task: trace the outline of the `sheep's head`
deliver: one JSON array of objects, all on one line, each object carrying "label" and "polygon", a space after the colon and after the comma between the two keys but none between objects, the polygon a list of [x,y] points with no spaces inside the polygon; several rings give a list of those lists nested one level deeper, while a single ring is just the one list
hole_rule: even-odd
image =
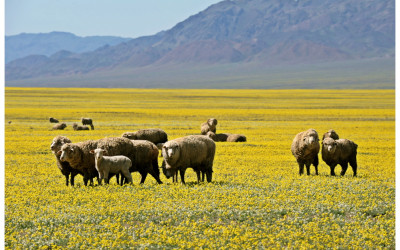
[{"label": "sheep's head", "polygon": [[325,138],[322,143],[324,149],[330,153],[334,153],[336,150],[337,146],[337,142],[333,139],[329,137],[327,138]]},{"label": "sheep's head", "polygon": [[330,129],[329,131],[324,134],[322,140],[326,139],[324,138],[330,138],[328,137],[335,139],[333,140],[338,140],[339,138],[338,134],[334,131],[336,130]]},{"label": "sheep's head", "polygon": [[79,147],[70,143],[66,143],[61,147],[60,151],[56,152],[58,153],[56,154],[60,156],[60,160],[64,162],[70,162],[80,158],[80,152]]},{"label": "sheep's head", "polygon": [[95,159],[97,160],[102,158],[104,156],[102,155],[107,155],[107,151],[103,149],[99,148],[98,148],[94,150],[89,151],[91,152],[90,153],[95,155]]},{"label": "sheep's head", "polygon": [[70,141],[67,137],[61,136],[56,136],[53,140],[50,147],[51,151],[53,151],[55,153],[59,151],[63,145],[67,143],[71,143],[71,139]]},{"label": "sheep's head", "polygon": [[79,127],[78,126],[78,124],[77,123],[73,123],[73,128]]},{"label": "sheep's head", "polygon": [[66,128],[67,127],[66,123],[63,123],[60,125],[62,129]]},{"label": "sheep's head", "polygon": [[311,147],[319,143],[318,133],[313,129],[310,129],[304,132],[302,139],[303,141],[303,145],[306,145],[307,147]]},{"label": "sheep's head", "polygon": [[207,120],[207,124],[208,123],[210,127],[216,126],[217,124],[217,119],[213,118],[211,118]]},{"label": "sheep's head", "polygon": [[164,160],[161,167],[163,172],[163,173],[166,177],[168,179],[173,176],[175,175],[173,174],[175,174],[177,170],[176,169],[168,168],[167,170],[166,165],[167,165],[165,161]]},{"label": "sheep's head", "polygon": [[135,140],[137,139],[136,132],[127,132],[123,133],[122,137],[129,138],[127,139]]},{"label": "sheep's head", "polygon": [[206,136],[210,138],[215,141],[217,138],[216,134],[214,132],[210,131],[208,132],[207,132]]},{"label": "sheep's head", "polygon": [[[168,141],[170,142],[166,142],[162,148],[162,154],[167,163],[172,163],[176,161],[179,157],[180,153],[180,149],[179,144],[173,141]],[[171,168],[169,164],[165,164],[167,169]]]}]

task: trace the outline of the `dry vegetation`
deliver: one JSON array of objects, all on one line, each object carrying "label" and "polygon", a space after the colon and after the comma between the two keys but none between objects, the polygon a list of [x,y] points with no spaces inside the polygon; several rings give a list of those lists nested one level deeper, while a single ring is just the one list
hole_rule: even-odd
[{"label": "dry vegetation", "polygon": [[[290,248],[341,248],[368,249],[395,248],[395,90],[177,90],[5,88],[5,247],[10,249],[45,248],[138,248],[205,248],[209,249]],[[123,132],[146,128],[161,128],[167,132],[169,139],[200,133],[200,124],[210,117],[218,118],[217,133],[239,133],[247,135],[247,143],[218,142],[212,183],[196,184],[196,174],[188,169],[186,176],[187,185],[175,184],[161,174],[162,185],[157,185],[154,179],[148,177],[144,185],[139,185],[140,174],[132,173],[134,185],[117,186],[114,178],[108,186],[84,187],[81,175],[75,179],[75,187],[66,187],[64,178],[57,168],[55,159],[50,150],[51,141],[57,135],[65,135],[75,142],[112,136],[120,136]],[[331,177],[329,168],[320,158],[319,175],[303,176],[298,176],[298,166],[290,151],[291,140],[299,132],[310,128],[316,129],[320,135],[332,128],[342,137],[358,143],[358,176],[353,178],[351,169],[342,177]],[[92,117],[96,131],[72,131],[72,122],[79,122],[80,117]],[[55,117],[69,126],[63,131],[52,131],[48,117]]]}]

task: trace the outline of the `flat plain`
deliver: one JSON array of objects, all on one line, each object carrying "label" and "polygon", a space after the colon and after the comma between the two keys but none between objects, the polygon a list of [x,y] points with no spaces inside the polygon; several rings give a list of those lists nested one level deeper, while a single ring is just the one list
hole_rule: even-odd
[{"label": "flat plain", "polygon": [[[131,248],[140,249],[249,249],[253,248],[338,249],[368,249],[395,248],[395,90],[201,90],[37,88],[7,88],[5,95],[5,248],[10,249],[56,249],[60,248],[87,249]],[[197,183],[195,174],[190,168],[186,173],[186,185],[175,183],[161,174],[162,185],[157,185],[154,179],[148,176],[144,185],[139,185],[140,175],[133,172],[133,185],[118,186],[112,178],[110,185],[84,187],[81,175],[76,178],[74,187],[65,186],[64,177],[57,168],[55,158],[50,149],[51,140],[58,135],[65,135],[74,142],[118,136],[125,132],[146,128],[160,128],[166,131],[170,139],[200,133],[200,124],[211,117],[218,119],[217,133],[239,133],[247,135],[247,143],[217,142],[212,183]],[[318,177],[312,166],[310,175],[299,176],[297,164],[289,149],[295,134],[310,128],[316,129],[321,139],[324,132],[334,128],[340,137],[352,140],[358,144],[358,176],[353,178],[350,166],[345,176],[330,176],[329,167],[320,159]],[[95,131],[72,131],[72,122],[79,122],[81,117],[92,117]],[[65,130],[54,131],[48,117],[53,117],[68,124]],[[339,175],[341,168],[337,165],[335,174]]]}]

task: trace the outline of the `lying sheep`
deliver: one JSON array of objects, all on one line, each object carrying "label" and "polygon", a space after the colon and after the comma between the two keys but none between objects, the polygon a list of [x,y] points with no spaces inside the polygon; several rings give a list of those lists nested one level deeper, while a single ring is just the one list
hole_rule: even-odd
[{"label": "lying sheep", "polygon": [[169,140],[167,134],[164,130],[155,128],[150,128],[152,129],[142,129],[135,132],[126,132],[122,134],[122,138],[123,137],[133,140],[147,140],[155,144],[156,145],[160,143],[164,143]]},{"label": "lying sheep", "polygon": [[59,123],[55,125],[54,125],[52,129],[55,130],[65,130],[63,129],[67,127],[66,123]]},{"label": "lying sheep", "polygon": [[[95,166],[99,174],[99,184],[101,185],[103,178],[106,184],[109,184],[109,173],[116,174],[122,174],[126,178],[128,183],[132,183],[132,178],[131,174],[129,170],[132,165],[131,161],[128,157],[120,155],[112,156],[103,156],[108,151],[98,148],[89,152],[95,155]],[[121,180],[121,186],[123,183]]]},{"label": "lying sheep", "polygon": [[314,129],[309,129],[309,130],[298,133],[295,137],[292,143],[291,150],[292,153],[296,159],[298,163],[299,167],[299,174],[302,175],[304,171],[304,165],[306,165],[307,175],[310,175],[310,166],[312,163],[315,167],[316,175],[318,175],[318,163],[319,165],[318,155],[320,148],[318,134]]},{"label": "lying sheep", "polygon": [[217,142],[246,142],[246,138],[244,135],[238,134],[232,134],[226,133],[216,134],[210,131],[205,134],[214,141]]},{"label": "lying sheep", "polygon": [[90,125],[92,130],[94,130],[93,122],[91,118],[81,118],[82,125]]},{"label": "lying sheep", "polygon": [[81,126],[76,123],[73,123],[73,128],[75,131],[82,130],[88,130],[90,129],[86,126]]},{"label": "lying sheep", "polygon": [[322,141],[326,138],[330,137],[331,138],[335,140],[338,140],[339,139],[339,135],[334,131],[336,130],[331,129],[323,135]]},{"label": "lying sheep", "polygon": [[59,120],[56,119],[52,117],[49,118],[50,123],[59,123]]},{"label": "lying sheep", "polygon": [[191,135],[166,142],[161,150],[165,161],[165,168],[169,174],[167,177],[179,170],[181,177],[181,181],[185,184],[184,176],[187,168],[193,168],[197,175],[198,182],[200,182],[200,172],[203,176],[202,181],[204,181],[204,174],[206,175],[208,183],[212,181],[213,163],[216,147],[214,141],[206,136],[200,135]]},{"label": "lying sheep", "polygon": [[201,134],[206,136],[207,132],[212,131],[210,132],[216,133],[216,126],[218,122],[217,123],[217,119],[213,118],[209,118],[207,121],[207,122],[201,124]]},{"label": "lying sheep", "polygon": [[[56,136],[53,140],[50,147],[51,151],[52,151],[56,158],[57,166],[65,177],[66,179],[66,186],[70,185],[69,184],[70,182],[71,186],[74,186],[74,180],[75,176],[79,174],[84,175],[80,171],[71,167],[68,162],[62,162],[61,163],[60,158],[57,154],[57,152],[61,149],[62,145],[66,144],[67,143],[71,143],[71,140],[64,136]],[[70,179],[69,181],[69,177],[70,175]]]},{"label": "lying sheep", "polygon": [[330,166],[331,170],[331,176],[335,176],[334,168],[337,164],[341,165],[342,169],[341,173],[342,177],[346,172],[348,167],[349,162],[353,170],[353,176],[356,176],[357,172],[357,160],[356,158],[358,145],[353,142],[353,141],[345,139],[341,139],[335,140],[328,137],[323,140],[322,145],[322,158],[326,164]]}]

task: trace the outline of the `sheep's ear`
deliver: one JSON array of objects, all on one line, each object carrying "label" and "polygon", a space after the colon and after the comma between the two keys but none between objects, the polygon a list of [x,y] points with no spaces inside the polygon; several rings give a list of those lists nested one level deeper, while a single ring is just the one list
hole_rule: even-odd
[{"label": "sheep's ear", "polygon": [[61,150],[57,152],[56,155],[59,156],[63,153],[62,152]]},{"label": "sheep's ear", "polygon": [[107,150],[103,150],[104,155],[108,155],[108,151]]},{"label": "sheep's ear", "polygon": [[93,154],[95,153],[94,150],[90,150],[90,153]]}]

